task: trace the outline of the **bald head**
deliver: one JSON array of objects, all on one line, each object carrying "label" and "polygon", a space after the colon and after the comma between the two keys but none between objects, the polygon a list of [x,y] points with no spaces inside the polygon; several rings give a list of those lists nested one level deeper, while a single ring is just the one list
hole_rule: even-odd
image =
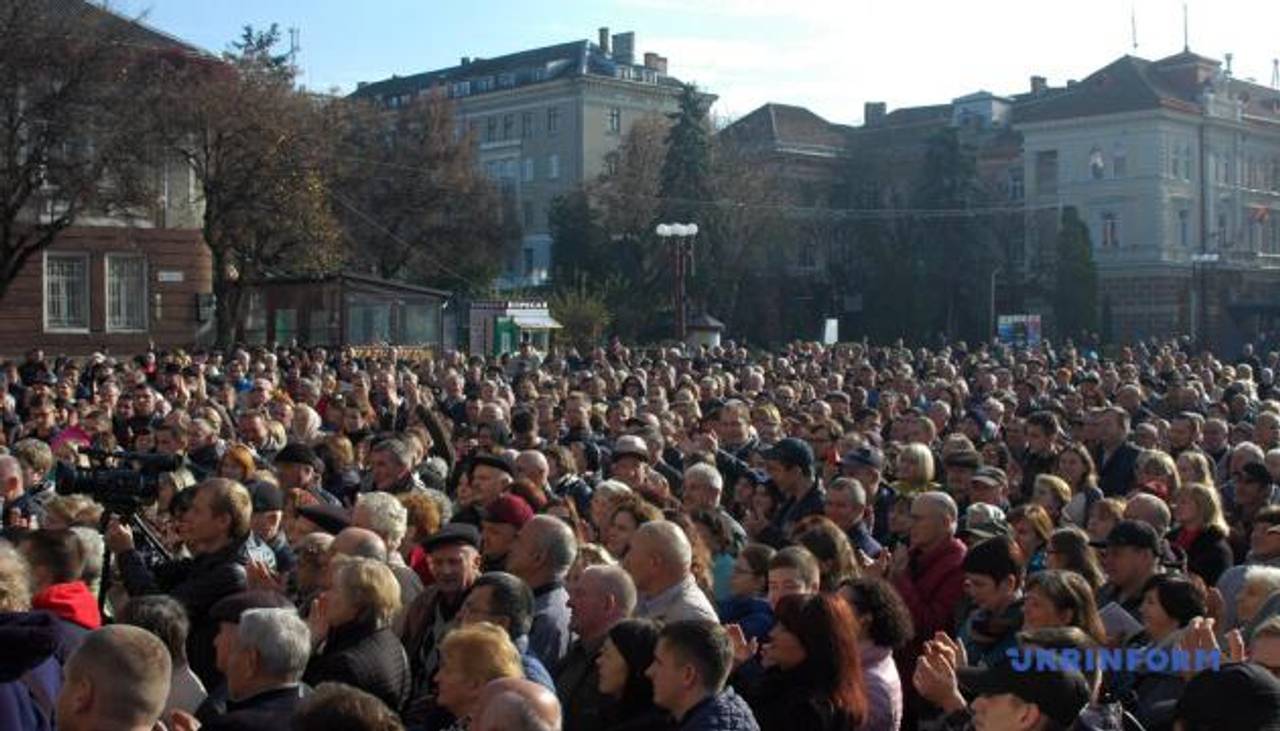
[{"label": "bald head", "polygon": [[671,569],[685,573],[690,569],[692,558],[692,549],[685,533],[676,523],[664,520],[648,522],[640,527],[633,538],[644,549],[645,553],[655,556],[665,565]]},{"label": "bald head", "polygon": [[371,559],[381,562],[387,562],[387,551],[383,539],[376,533],[364,528],[350,527],[343,530],[334,538],[330,549],[331,555],[337,555]]},{"label": "bald head", "polygon": [[533,450],[527,450],[519,453],[514,462],[514,466],[517,477],[527,479],[540,486],[545,484],[549,476],[550,468],[547,459],[541,452]]},{"label": "bald head", "polygon": [[1168,532],[1172,519],[1171,512],[1167,504],[1157,496],[1147,493],[1139,493],[1128,499],[1123,515],[1124,519],[1144,522],[1154,527],[1158,535],[1163,536]]},{"label": "bald head", "polygon": [[561,727],[561,707],[556,695],[541,685],[523,678],[501,678],[488,683],[484,688],[477,706],[483,709],[475,727],[479,731],[558,731]]}]

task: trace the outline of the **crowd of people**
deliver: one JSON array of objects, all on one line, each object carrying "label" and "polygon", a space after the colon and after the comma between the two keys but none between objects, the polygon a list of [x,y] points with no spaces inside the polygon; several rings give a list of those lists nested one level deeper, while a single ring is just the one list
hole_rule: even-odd
[{"label": "crowd of people", "polygon": [[[429,731],[812,731],[1148,729],[1280,729],[1280,354],[1198,352],[1183,341],[1144,342],[1104,355],[1063,344],[1027,348],[955,344],[935,348],[797,343],[775,353],[737,347],[631,349],[616,341],[590,352],[534,350],[528,343],[501,357],[291,347],[151,352],[130,359],[49,357],[37,349],[0,370],[0,729],[425,729]],[[1025,657],[1083,657],[1119,649],[1120,664],[1026,663]],[[1161,661],[1176,653],[1215,660],[1193,666]]]}]

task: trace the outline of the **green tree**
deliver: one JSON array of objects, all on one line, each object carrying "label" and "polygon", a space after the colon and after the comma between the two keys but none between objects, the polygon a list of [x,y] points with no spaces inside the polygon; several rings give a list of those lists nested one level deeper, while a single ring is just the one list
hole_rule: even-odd
[{"label": "green tree", "polygon": [[549,298],[548,303],[552,316],[563,325],[563,332],[570,344],[581,352],[587,352],[598,343],[613,319],[606,298],[606,292],[600,287],[589,284],[585,277],[579,277],[573,286],[561,288]]},{"label": "green tree", "polygon": [[1086,332],[1095,332],[1098,326],[1098,274],[1092,255],[1092,246],[1088,229],[1075,207],[1065,207],[1056,243],[1055,281],[1052,301],[1058,337],[1074,337]]},{"label": "green tree", "polygon": [[660,195],[663,200],[662,214],[670,220],[681,222],[694,221],[702,208],[701,203],[711,199],[712,152],[707,101],[694,84],[685,84],[681,90],[678,102],[678,110],[668,115],[672,122],[666,138],[666,153],[660,177]]}]

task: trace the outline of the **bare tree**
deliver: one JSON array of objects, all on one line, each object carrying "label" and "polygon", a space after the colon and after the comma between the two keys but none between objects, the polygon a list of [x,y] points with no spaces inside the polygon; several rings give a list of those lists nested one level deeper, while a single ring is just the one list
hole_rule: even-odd
[{"label": "bare tree", "polygon": [[241,39],[219,60],[195,57],[168,58],[152,67],[150,106],[158,141],[192,166],[204,196],[203,236],[213,256],[218,339],[223,345],[232,342],[245,313],[245,283],[276,274],[323,274],[340,268],[345,254],[327,190],[332,157],[326,100],[297,91],[287,57],[273,53],[279,37],[276,26],[263,33],[246,28]]},{"label": "bare tree", "polygon": [[0,299],[31,257],[48,248],[62,232],[87,216],[119,216],[147,218],[157,201],[147,153],[151,150],[139,141],[141,111],[132,100],[137,91],[139,61],[175,44],[90,3],[56,3],[45,0],[6,0],[0,4]]},{"label": "bare tree", "polygon": [[387,110],[368,100],[345,100],[336,106],[340,127],[333,185],[337,212],[350,247],[352,265],[376,272],[380,277],[421,280],[455,289],[485,286],[500,269],[505,242],[519,237],[514,212],[505,208],[499,189],[476,167],[474,137],[457,129],[451,103],[441,95],[428,94],[399,109]]}]

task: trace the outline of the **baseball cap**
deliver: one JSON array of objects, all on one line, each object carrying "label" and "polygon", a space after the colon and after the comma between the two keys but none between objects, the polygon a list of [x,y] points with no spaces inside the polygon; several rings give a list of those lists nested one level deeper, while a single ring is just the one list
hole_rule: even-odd
[{"label": "baseball cap", "polygon": [[1254,663],[1224,664],[1219,670],[1200,672],[1187,683],[1176,706],[1175,717],[1198,728],[1234,728],[1267,731],[1280,731],[1280,683],[1266,668]]},{"label": "baseball cap", "polygon": [[649,462],[649,453],[647,445],[641,437],[633,435],[624,435],[618,437],[615,442],[612,454],[614,460],[626,456],[631,456],[646,462]]},{"label": "baseball cap", "polygon": [[1012,529],[1006,519],[1004,512],[999,507],[985,503],[975,503],[968,507],[965,514],[965,527],[957,533],[962,537],[969,536],[983,540],[999,536],[1012,534]]},{"label": "baseball cap", "polygon": [[1121,547],[1129,547],[1149,550],[1156,555],[1160,555],[1160,538],[1152,526],[1144,522],[1133,520],[1122,520],[1112,529],[1107,538],[1107,544],[1108,548]]},{"label": "baseball cap", "polygon": [[789,437],[781,440],[760,455],[766,460],[779,462],[785,465],[800,467],[804,469],[811,469],[814,461],[814,456],[810,445],[806,442],[796,438]]},{"label": "baseball cap", "polygon": [[504,524],[519,528],[532,519],[534,514],[532,509],[524,499],[516,495],[510,494],[504,494],[495,498],[484,507],[482,520],[486,522]]},{"label": "baseball cap", "polygon": [[426,551],[430,552],[442,547],[453,545],[468,545],[474,548],[479,549],[481,541],[480,534],[475,526],[465,523],[455,523],[445,524],[435,533],[426,539],[421,544]]},{"label": "baseball cap", "polygon": [[883,453],[880,449],[870,446],[862,446],[846,451],[841,458],[841,464],[861,465],[877,469],[882,469],[884,465],[884,458]]},{"label": "baseball cap", "polygon": [[1032,671],[1020,672],[1014,669],[1011,663],[1006,662],[989,668],[966,667],[956,669],[957,680],[962,691],[971,696],[990,696],[1010,694],[1038,707],[1041,712],[1063,727],[1071,727],[1090,699],[1089,685],[1081,673],[1068,671]]}]

